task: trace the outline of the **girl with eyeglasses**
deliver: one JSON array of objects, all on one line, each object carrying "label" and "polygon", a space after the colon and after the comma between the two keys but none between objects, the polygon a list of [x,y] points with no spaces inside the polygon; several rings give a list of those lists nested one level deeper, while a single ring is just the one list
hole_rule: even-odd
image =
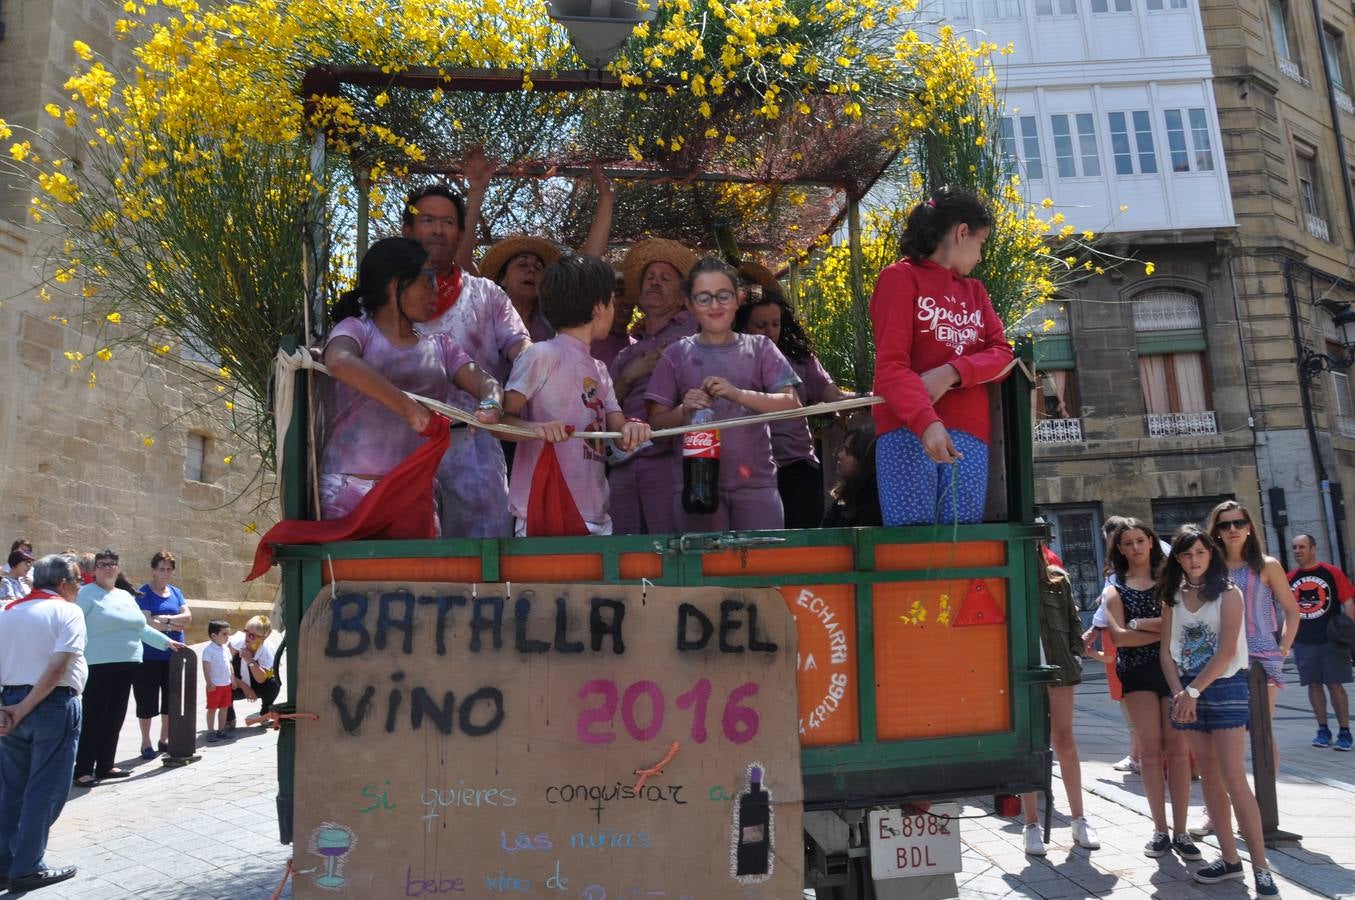
[{"label": "girl with eyeglasses", "polygon": [[[717,257],[707,257],[692,267],[684,285],[688,307],[698,322],[698,333],[673,343],[664,352],[651,376],[646,395],[651,426],[656,429],[688,424],[700,410],[712,410],[715,422],[747,415],[797,408],[800,404],[794,388],[801,382],[783,353],[763,334],[741,334],[733,330],[737,301],[737,271]],[[675,454],[675,514],[682,530],[695,531],[781,529],[784,525],[784,511],[778,488],[770,431],[766,424],[730,428],[720,432],[719,506],[713,515],[687,514],[681,507],[682,455]]]},{"label": "girl with eyeglasses", "polygon": [[430,410],[406,396],[405,391],[434,398],[446,397],[450,383],[481,398],[477,419],[491,425],[502,415],[503,391],[498,381],[477,367],[465,350],[444,333],[419,334],[413,326],[432,320],[437,313],[436,275],[425,250],[415,240],[392,237],[374,243],[361,260],[356,287],[343,295],[330,312],[335,325],[324,348],[324,361],[336,381],[335,404],[320,462],[319,488],[322,519],[336,519],[349,514],[380,479],[416,449],[432,420]]},{"label": "girl with eyeglasses", "polygon": [[[1278,693],[1283,688],[1282,665],[1292,646],[1300,623],[1299,610],[1284,569],[1278,559],[1265,555],[1248,510],[1237,501],[1227,500],[1215,506],[1208,517],[1206,531],[1218,547],[1230,580],[1242,593],[1245,618],[1245,638],[1249,658],[1262,664],[1267,676],[1269,714],[1273,720]],[[1212,833],[1215,829],[1207,808],[1205,815],[1191,827],[1191,833],[1199,836]],[[1283,633],[1277,641],[1277,609],[1283,613]],[[1279,765],[1278,742],[1273,745],[1276,771]]]},{"label": "girl with eyeglasses", "polygon": [[1014,356],[981,281],[967,277],[982,260],[982,248],[994,223],[991,212],[974,194],[943,186],[910,212],[902,240],[903,259],[882,270],[869,304],[877,353],[873,392],[886,402],[872,408],[878,431],[877,460],[881,506],[885,525],[976,523],[983,520],[988,475],[988,449],[991,428],[987,384],[1005,377]]}]

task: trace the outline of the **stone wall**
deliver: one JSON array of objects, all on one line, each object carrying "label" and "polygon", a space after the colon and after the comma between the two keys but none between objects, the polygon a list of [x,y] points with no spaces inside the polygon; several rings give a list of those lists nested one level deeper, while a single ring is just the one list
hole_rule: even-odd
[{"label": "stone wall", "polygon": [[[37,297],[50,249],[61,235],[26,222],[27,190],[0,183],[0,371],[7,373],[0,381],[0,537],[5,551],[17,535],[32,539],[38,552],[109,547],[120,552],[129,578],[137,585],[148,578],[150,556],[166,547],[179,559],[179,582],[188,596],[219,602],[272,603],[277,579],[242,586],[259,535],[245,529],[253,522],[261,532],[277,518],[275,503],[256,508],[259,493],[246,490],[259,463],[235,445],[222,425],[223,399],[193,383],[193,363],[172,357],[162,360],[118,349],[111,363],[99,365],[97,386],[89,388],[83,362],[73,372],[65,353],[99,349],[81,331],[79,303],[49,283],[50,304]],[[0,46],[0,116],[14,125],[42,129],[51,121],[41,109],[47,102],[68,103],[61,87],[77,62],[70,44],[78,38],[118,64],[112,24],[121,14],[121,4],[91,0],[27,0],[3,5],[7,34]],[[185,480],[185,449],[190,431],[207,437],[204,482]]]}]

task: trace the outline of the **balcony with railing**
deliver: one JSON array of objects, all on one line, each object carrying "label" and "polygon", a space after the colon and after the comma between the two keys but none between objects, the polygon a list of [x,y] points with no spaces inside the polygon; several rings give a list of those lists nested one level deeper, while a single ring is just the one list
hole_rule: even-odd
[{"label": "balcony with railing", "polygon": [[1035,444],[1059,444],[1082,443],[1083,437],[1081,418],[1050,418],[1037,420],[1034,425],[1033,439]]},{"label": "balcony with railing", "polygon": [[1304,86],[1308,86],[1310,82],[1303,74],[1300,65],[1293,59],[1281,56],[1279,59],[1279,67],[1282,74],[1292,80]]},{"label": "balcony with railing", "polygon": [[1337,106],[1346,113],[1351,114],[1355,114],[1355,106],[1350,95],[1344,90],[1340,88],[1334,88],[1334,94]]},{"label": "balcony with railing", "polygon": [[1215,411],[1160,414],[1150,414],[1146,415],[1148,435],[1152,437],[1187,436],[1194,435],[1213,435],[1218,433]]},{"label": "balcony with railing", "polygon": [[1307,231],[1312,235],[1326,241],[1330,241],[1328,225],[1325,219],[1311,213],[1305,213],[1304,217]]}]

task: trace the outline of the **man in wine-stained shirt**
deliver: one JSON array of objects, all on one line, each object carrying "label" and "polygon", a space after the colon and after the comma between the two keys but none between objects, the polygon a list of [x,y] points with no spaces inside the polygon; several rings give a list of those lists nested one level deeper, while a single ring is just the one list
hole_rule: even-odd
[{"label": "man in wine-stained shirt", "polygon": [[[429,262],[437,271],[438,311],[434,318],[416,327],[422,332],[445,332],[466,351],[475,363],[502,383],[506,381],[513,361],[531,342],[525,325],[506,293],[491,280],[467,273],[454,261],[466,219],[463,199],[443,185],[431,185],[411,192],[405,203],[402,234],[419,242],[429,254]],[[506,464],[499,440],[489,432],[456,427],[438,472],[442,537],[511,537],[513,522],[509,512]],[[471,413],[481,401],[449,384],[447,402]]]}]

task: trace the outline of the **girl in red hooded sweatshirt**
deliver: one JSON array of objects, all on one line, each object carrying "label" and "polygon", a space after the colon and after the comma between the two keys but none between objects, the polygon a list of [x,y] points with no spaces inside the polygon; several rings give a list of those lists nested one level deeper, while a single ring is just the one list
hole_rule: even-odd
[{"label": "girl in red hooded sweatshirt", "polygon": [[982,282],[966,277],[979,262],[993,221],[990,211],[972,193],[944,186],[910,212],[902,242],[903,259],[882,270],[869,304],[876,347],[875,393],[886,401],[872,409],[877,428],[877,480],[884,525],[982,522],[987,485],[990,430],[988,394],[983,385],[1004,377],[1014,356]]}]

